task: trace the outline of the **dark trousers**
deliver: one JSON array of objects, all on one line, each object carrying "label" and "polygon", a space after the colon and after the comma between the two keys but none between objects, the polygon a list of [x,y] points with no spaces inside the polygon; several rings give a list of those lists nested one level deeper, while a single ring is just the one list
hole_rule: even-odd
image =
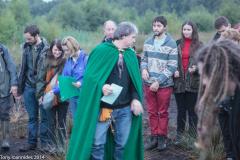
[{"label": "dark trousers", "polygon": [[66,142],[66,120],[68,105],[68,103],[64,102],[63,103],[59,103],[58,105],[53,107],[52,109],[48,110],[47,110],[49,125],[49,132],[51,140],[51,144],[54,145],[54,144],[57,146],[63,147]]},{"label": "dark trousers", "polygon": [[226,156],[229,157],[234,157],[232,144],[232,140],[230,132],[230,117],[228,112],[223,109],[221,109],[218,115],[218,118],[221,130],[223,137],[224,148],[226,153]]},{"label": "dark trousers", "polygon": [[196,104],[197,98],[197,93],[191,92],[186,92],[182,93],[175,93],[175,95],[177,106],[177,113],[178,111],[177,120],[177,134],[180,135],[184,132],[185,128],[186,120],[187,113],[188,114],[189,128],[194,130],[196,129],[197,121],[197,116],[194,109]]}]

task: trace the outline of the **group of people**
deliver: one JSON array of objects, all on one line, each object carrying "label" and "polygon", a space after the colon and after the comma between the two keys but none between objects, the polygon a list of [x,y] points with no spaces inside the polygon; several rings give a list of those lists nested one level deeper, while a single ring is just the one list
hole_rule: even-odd
[{"label": "group of people", "polygon": [[[77,40],[73,36],[68,36],[62,39],[54,39],[49,46],[46,40],[40,36],[39,28],[35,25],[30,25],[25,28],[24,35],[26,42],[24,43],[20,73],[17,78],[16,68],[6,47],[0,44],[0,69],[1,74],[0,81],[0,94],[2,138],[2,149],[9,150],[9,127],[10,93],[15,97],[23,95],[24,103],[29,117],[28,126],[28,142],[19,149],[22,152],[37,149],[39,133],[41,149],[48,152],[57,150],[61,147],[66,147],[66,139],[68,139],[66,131],[66,119],[68,111],[73,124],[69,140],[66,158],[70,160],[83,159],[103,160],[113,158],[117,160],[130,159],[144,159],[143,149],[150,150],[156,148],[160,151],[167,149],[168,121],[168,112],[171,96],[174,92],[177,105],[177,135],[174,143],[178,145],[186,130],[186,122],[188,117],[188,134],[198,133],[196,146],[205,150],[209,145],[209,140],[211,136],[210,129],[214,126],[218,115],[227,159],[240,159],[240,143],[238,126],[239,122],[238,116],[240,112],[239,105],[239,71],[240,61],[239,48],[240,34],[237,29],[231,29],[229,21],[223,15],[215,20],[215,27],[218,31],[211,42],[205,46],[199,39],[197,24],[191,21],[183,22],[181,29],[181,38],[175,41],[167,31],[167,19],[163,16],[158,16],[153,19],[152,25],[153,35],[144,42],[143,53],[140,62],[137,58],[134,45],[138,31],[137,27],[131,22],[122,22],[118,25],[113,21],[109,20],[104,23],[104,32],[105,36],[102,41],[88,54],[81,48]],[[60,75],[74,78],[73,86],[79,91],[79,95],[72,97],[65,101],[61,100],[62,91],[57,80]],[[147,109],[151,134],[146,144],[143,144],[142,131],[142,115],[145,104]],[[44,95],[50,91],[54,96],[51,109],[43,108]],[[116,94],[116,86],[121,88],[120,93],[112,104],[103,100],[102,96],[106,97]]]}]

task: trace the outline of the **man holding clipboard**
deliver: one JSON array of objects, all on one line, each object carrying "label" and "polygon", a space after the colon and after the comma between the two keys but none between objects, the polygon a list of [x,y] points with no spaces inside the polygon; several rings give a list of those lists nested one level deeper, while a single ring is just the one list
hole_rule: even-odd
[{"label": "man holding clipboard", "polygon": [[[137,30],[136,26],[129,22],[121,22],[114,34],[114,39],[112,43],[106,42],[101,44],[94,49],[90,55],[86,71],[85,73],[81,92],[79,97],[81,102],[75,120],[76,124],[73,129],[67,156],[67,160],[86,159],[101,160],[105,159],[132,160],[143,160],[142,121],[141,114],[143,110],[141,102],[142,98],[142,84],[140,72],[136,55],[131,47],[135,41]],[[111,125],[111,123],[115,133],[107,132]],[[113,96],[108,99],[107,96]],[[119,92],[118,96],[114,95]],[[102,113],[110,113],[106,115]]]}]

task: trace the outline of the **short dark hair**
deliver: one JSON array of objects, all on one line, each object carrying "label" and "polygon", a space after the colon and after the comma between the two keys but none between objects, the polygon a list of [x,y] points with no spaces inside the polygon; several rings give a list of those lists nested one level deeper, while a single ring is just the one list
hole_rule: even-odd
[{"label": "short dark hair", "polygon": [[155,17],[152,23],[159,22],[165,27],[166,27],[167,23],[167,21],[165,17],[163,16],[157,16],[159,17]]},{"label": "short dark hair", "polygon": [[224,16],[219,16],[221,17],[218,17],[215,21],[214,25],[215,29],[219,29],[223,26],[227,26],[226,27],[230,24],[228,19]]},{"label": "short dark hair", "polygon": [[29,25],[25,27],[24,33],[30,33],[31,36],[35,37],[35,36],[40,34],[40,31],[37,25]]}]

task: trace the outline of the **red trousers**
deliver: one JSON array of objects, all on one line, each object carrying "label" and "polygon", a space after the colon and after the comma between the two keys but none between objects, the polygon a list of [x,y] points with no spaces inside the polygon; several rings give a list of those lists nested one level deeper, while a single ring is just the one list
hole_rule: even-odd
[{"label": "red trousers", "polygon": [[151,131],[151,135],[156,136],[162,135],[163,136],[167,136],[168,130],[168,110],[170,102],[171,95],[173,90],[172,87],[163,88],[159,88],[157,92],[154,92],[150,90],[149,86],[144,86],[145,101],[146,101],[149,119],[149,124]]}]

